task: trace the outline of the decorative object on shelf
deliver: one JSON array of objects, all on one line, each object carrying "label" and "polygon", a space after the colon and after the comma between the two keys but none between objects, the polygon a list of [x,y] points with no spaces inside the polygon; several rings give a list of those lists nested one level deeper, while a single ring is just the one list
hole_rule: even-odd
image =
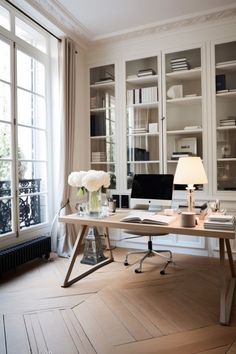
[{"label": "decorative object on shelf", "polygon": [[230,158],[231,156],[231,146],[228,144],[224,144],[226,145],[223,145],[221,150],[222,156],[222,158]]},{"label": "decorative object on shelf", "polygon": [[96,217],[100,217],[101,213],[101,191],[102,187],[107,189],[110,185],[110,175],[108,172],[93,170],[88,171],[72,172],[68,178],[68,183],[73,187],[78,187],[78,193],[88,193],[88,197],[87,210],[89,216]]},{"label": "decorative object on shelf", "polygon": [[221,75],[216,75],[216,91],[221,91],[226,89],[226,79],[225,74],[219,74]]},{"label": "decorative object on shelf", "polygon": [[157,133],[159,129],[158,128],[158,123],[149,123],[148,126],[148,132],[151,133]]},{"label": "decorative object on shelf", "polygon": [[174,184],[187,184],[187,188],[188,193],[187,197],[188,207],[188,211],[193,212],[194,208],[194,191],[195,189],[194,184],[207,184],[208,180],[205,171],[200,157],[181,157],[179,158],[174,178]]},{"label": "decorative object on shelf", "polygon": [[87,234],[85,241],[84,251],[83,256],[81,263],[85,264],[94,265],[107,259],[104,255],[103,253],[103,249],[100,235],[99,234],[97,228],[93,227],[90,227]]},{"label": "decorative object on shelf", "polygon": [[170,87],[167,91],[167,97],[173,99],[178,98],[182,98],[183,96],[183,85],[174,85]]},{"label": "decorative object on shelf", "polygon": [[177,139],[176,144],[176,151],[180,153],[185,153],[193,155],[196,155],[197,153],[197,138],[195,137],[190,137],[186,138],[183,138]]}]

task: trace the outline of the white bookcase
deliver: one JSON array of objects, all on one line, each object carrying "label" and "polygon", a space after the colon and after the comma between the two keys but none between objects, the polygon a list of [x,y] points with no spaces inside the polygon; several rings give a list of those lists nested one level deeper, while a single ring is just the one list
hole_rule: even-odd
[{"label": "white bookcase", "polygon": [[214,144],[216,147],[215,165],[216,171],[216,193],[227,195],[232,195],[232,191],[236,191],[236,41],[230,41],[230,42],[214,44],[213,51],[214,51],[213,56],[215,59],[214,65],[215,73],[215,86],[212,88],[215,95],[215,105],[214,109],[215,115],[215,139]]},{"label": "white bookcase", "polygon": [[125,62],[126,75],[126,131],[127,153],[127,189],[131,188],[133,175],[139,173],[160,173],[161,169],[161,136],[162,132],[161,127],[161,115],[160,94],[161,86],[159,68],[160,65],[158,56],[153,56],[129,60]]},{"label": "white bookcase", "polygon": [[[163,117],[165,118],[164,131],[164,152],[165,166],[164,170],[168,173],[174,174],[176,169],[179,156],[200,156],[203,160],[203,164],[205,154],[204,149],[203,128],[206,117],[204,117],[204,101],[205,101],[203,85],[203,78],[202,59],[204,55],[202,47],[196,47],[172,52],[163,53],[163,87]],[[176,190],[185,190],[185,186],[175,186]],[[203,190],[203,185],[196,186],[197,192]]]},{"label": "white bookcase", "polygon": [[[228,37],[220,35],[223,25],[215,30],[206,31],[199,29],[188,34],[183,34],[177,39],[170,35],[166,40],[153,36],[149,42],[141,41],[136,43],[131,41],[123,44],[102,46],[98,52],[98,61],[101,62],[101,53],[103,49],[117,63],[116,78],[109,85],[97,83],[90,79],[90,95],[96,92],[111,92],[114,97],[114,106],[107,109],[101,106],[90,107],[90,118],[95,112],[98,117],[102,110],[110,111],[110,128],[101,136],[90,136],[91,152],[108,151],[108,146],[112,141],[114,154],[106,157],[106,161],[94,161],[91,154],[91,167],[112,171],[116,176],[116,187],[114,194],[129,194],[133,175],[137,173],[175,173],[178,153],[187,152],[201,156],[209,181],[208,185],[199,185],[195,194],[197,201],[205,201],[219,199],[222,207],[226,207],[229,212],[236,213],[235,201],[236,197],[236,52],[236,35],[232,40],[232,31],[228,30]],[[197,254],[211,254],[216,248],[215,244],[198,237],[190,238],[184,235],[170,235],[156,240],[160,246],[170,246],[175,251]],[[186,192],[183,186],[176,186],[174,193],[174,206],[186,201]],[[142,239],[126,242],[120,240],[121,235],[115,238],[117,245],[142,248],[146,241]],[[216,75],[224,75],[226,84],[220,90],[216,90]],[[101,69],[95,65],[90,71],[91,78]],[[176,70],[176,59],[182,59],[182,69]],[[179,150],[181,146],[189,146],[189,151],[185,149]],[[221,123],[226,119],[230,120],[229,124]],[[176,91],[172,88],[177,86],[181,87]],[[142,42],[144,49],[140,50]]]}]

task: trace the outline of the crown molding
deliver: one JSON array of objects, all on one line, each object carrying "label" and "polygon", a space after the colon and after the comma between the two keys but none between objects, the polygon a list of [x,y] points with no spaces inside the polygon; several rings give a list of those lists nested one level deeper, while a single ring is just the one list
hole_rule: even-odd
[{"label": "crown molding", "polygon": [[65,7],[61,6],[57,0],[24,0],[45,17],[48,20],[58,27],[61,30],[72,38],[84,48],[86,48],[91,44],[99,44],[141,37],[144,36],[156,34],[162,34],[166,32],[182,30],[195,26],[213,24],[218,21],[235,19],[236,15],[236,5],[223,8],[188,16],[178,18],[168,21],[164,21],[141,26],[127,30],[111,33],[107,35],[98,36],[94,36],[77,20],[69,13]]},{"label": "crown molding", "polygon": [[98,36],[93,38],[93,42],[98,43],[105,43],[136,38],[149,35],[158,34],[162,34],[162,33],[187,29],[194,26],[215,24],[216,22],[223,21],[228,21],[236,18],[236,7],[231,7],[226,9],[204,14],[197,15],[182,17],[182,19],[178,18],[177,20],[165,21],[140,27],[134,28],[128,31],[123,31],[110,34],[106,36]]},{"label": "crown molding", "polygon": [[[44,17],[48,21],[58,28],[59,31],[62,32],[62,35],[67,35],[71,37],[75,41],[83,48],[86,49],[91,37],[91,33],[85,29],[83,25],[78,22],[70,13],[55,0],[24,0],[25,3],[35,10],[36,14],[38,13]],[[22,6],[21,6],[24,10],[28,10],[27,7],[22,5],[22,0],[20,1]],[[38,16],[36,15],[31,13],[29,14],[33,17]],[[17,4],[18,0],[16,0]]]}]

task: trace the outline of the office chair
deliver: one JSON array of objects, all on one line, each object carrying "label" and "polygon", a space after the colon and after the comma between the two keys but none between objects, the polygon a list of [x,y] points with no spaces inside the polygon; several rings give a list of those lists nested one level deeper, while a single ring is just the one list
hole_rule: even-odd
[{"label": "office chair", "polygon": [[[140,205],[144,203],[148,203],[148,205],[153,202],[159,205],[163,204],[166,206],[170,206],[172,201],[173,185],[173,175],[167,174],[135,174],[133,180],[131,192],[131,201],[130,199],[132,209],[139,209]],[[135,269],[135,273],[141,273],[144,260],[149,257],[155,256],[159,256],[167,260],[160,272],[161,276],[162,275],[166,274],[165,271],[169,264],[174,264],[172,253],[170,250],[153,250],[153,246],[152,239],[155,236],[162,236],[167,234],[148,233],[132,232],[134,231],[124,230],[128,234],[132,234],[133,236],[124,238],[127,239],[132,239],[132,238],[148,236],[148,248],[144,251],[132,251],[127,253],[125,257],[124,263],[125,267],[129,265],[128,261],[128,257],[132,254],[138,254],[143,253],[144,255],[139,262],[139,267]],[[169,253],[169,256],[162,254],[164,253]]]},{"label": "office chair", "polygon": [[[163,267],[160,271],[161,276],[162,275],[166,275],[165,271],[169,264],[174,264],[172,252],[169,250],[153,250],[153,248],[152,237],[159,236],[163,236],[167,234],[160,234],[154,233],[156,234],[145,233],[139,234],[141,233],[130,232],[126,230],[124,231],[127,233],[132,233],[132,235],[136,235],[136,236],[124,238],[127,239],[132,239],[132,238],[148,236],[148,245],[147,250],[139,251],[132,251],[127,253],[125,257],[124,263],[125,267],[129,265],[128,261],[128,257],[132,254],[144,254],[144,255],[139,261],[139,267],[135,269],[135,273],[141,273],[144,260],[149,257],[155,256],[159,256],[166,259],[166,261]],[[169,257],[163,254],[161,253],[169,253]]]}]

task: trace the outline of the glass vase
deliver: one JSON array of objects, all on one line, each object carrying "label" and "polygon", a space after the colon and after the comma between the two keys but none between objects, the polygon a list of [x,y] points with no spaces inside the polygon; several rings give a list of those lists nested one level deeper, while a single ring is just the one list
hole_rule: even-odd
[{"label": "glass vase", "polygon": [[87,190],[83,188],[79,188],[77,195],[75,209],[76,209],[79,216],[83,216],[86,215],[87,211],[88,198],[88,194]]},{"label": "glass vase", "polygon": [[101,199],[101,190],[96,191],[90,192],[89,191],[88,206],[88,215],[91,217],[97,218],[101,217],[102,212]]}]

